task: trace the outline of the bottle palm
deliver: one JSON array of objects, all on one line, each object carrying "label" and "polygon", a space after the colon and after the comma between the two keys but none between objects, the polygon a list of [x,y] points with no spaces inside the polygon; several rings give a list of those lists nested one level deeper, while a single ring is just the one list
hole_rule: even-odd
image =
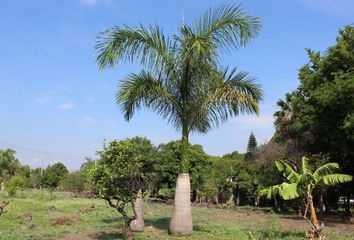
[{"label": "bottle palm", "polygon": [[[177,34],[167,38],[159,26],[140,26],[136,28],[126,26],[113,28],[100,34],[96,45],[98,52],[97,61],[100,68],[115,66],[119,61],[128,61],[137,62],[145,68],[140,72],[128,75],[119,85],[119,89],[116,96],[116,101],[120,105],[126,120],[130,120],[136,111],[143,107],[151,109],[182,133],[181,179],[177,183],[177,188],[175,200],[175,210],[170,229],[174,233],[189,234],[192,230],[192,225],[189,195],[189,165],[188,150],[189,134],[193,132],[205,133],[224,122],[230,117],[243,113],[253,113],[258,114],[259,110],[258,104],[262,97],[262,92],[259,85],[255,83],[255,78],[249,76],[246,72],[238,71],[234,68],[223,67],[220,63],[220,54],[228,52],[230,48],[237,48],[245,45],[253,38],[257,36],[260,26],[258,18],[246,15],[239,6],[223,5],[207,12],[190,26],[183,23]],[[176,210],[180,201],[184,202],[182,209]],[[175,220],[179,211],[184,219]],[[187,178],[182,180],[183,175]],[[185,188],[180,191],[178,188]]]}]

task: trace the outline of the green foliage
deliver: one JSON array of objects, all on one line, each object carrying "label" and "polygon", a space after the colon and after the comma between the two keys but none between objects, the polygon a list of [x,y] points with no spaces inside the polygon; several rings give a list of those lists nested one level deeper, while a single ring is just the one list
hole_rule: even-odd
[{"label": "green foliage", "polygon": [[[277,118],[275,123],[276,127],[276,132],[275,136],[278,140],[283,142],[290,141],[288,150],[292,154],[297,151],[312,154],[328,154],[332,162],[336,162],[341,166],[344,173],[354,175],[354,153],[353,149],[354,143],[354,123],[353,119],[354,113],[354,32],[354,25],[349,25],[341,29],[336,40],[336,44],[328,48],[324,54],[308,49],[309,62],[302,67],[299,71],[299,78],[300,84],[294,92],[286,95],[286,99],[278,102],[281,110],[275,114]],[[342,193],[353,193],[354,189],[354,184],[348,184]],[[297,165],[301,155],[297,154],[297,161],[292,162]]]},{"label": "green foliage", "polygon": [[68,173],[68,171],[65,165],[59,162],[52,165],[49,165],[46,170],[43,171],[43,175],[41,178],[41,185],[46,188],[56,188],[58,185],[61,179],[63,179]]},{"label": "green foliage", "polygon": [[10,196],[15,196],[18,190],[24,190],[24,189],[27,185],[25,180],[22,177],[18,176],[12,176],[5,184],[5,188],[9,195]]},{"label": "green foliage", "polygon": [[257,146],[257,142],[255,137],[252,131],[249,137],[247,148],[247,153],[251,153],[255,150]]},{"label": "green foliage", "polygon": [[97,61],[100,68],[111,67],[124,60],[140,63],[144,68],[140,73],[129,74],[120,84],[116,97],[116,102],[120,105],[126,120],[130,120],[136,111],[143,107],[151,109],[182,133],[182,142],[183,149],[180,164],[180,172],[189,173],[188,140],[190,132],[198,132],[205,133],[224,122],[230,117],[243,113],[259,114],[258,104],[262,97],[262,92],[259,85],[255,83],[255,78],[249,77],[247,72],[237,72],[235,68],[230,70],[220,64],[220,53],[227,52],[229,48],[237,48],[245,45],[258,35],[260,27],[259,19],[245,14],[239,6],[235,7],[224,4],[215,9],[209,11],[191,25],[183,24],[179,29],[179,33],[170,37],[165,36],[162,29],[157,26],[145,27],[141,25],[137,28],[123,27],[115,27],[104,32],[99,35],[96,47],[98,51]]},{"label": "green foliage", "polygon": [[14,151],[10,149],[1,150],[0,148],[0,182],[1,182],[8,179],[15,174],[16,171],[20,165],[19,161],[16,159],[15,155],[15,151]]},{"label": "green foliage", "polygon": [[276,165],[278,169],[288,181],[281,184],[269,187],[260,191],[260,194],[269,198],[275,194],[279,194],[283,199],[288,200],[306,196],[306,194],[311,194],[313,190],[317,187],[326,186],[332,186],[338,184],[352,181],[353,177],[349,175],[345,174],[334,174],[333,172],[338,169],[338,164],[334,163],[328,163],[320,167],[313,173],[310,166],[307,158],[303,156],[302,161],[302,165],[301,172],[296,172],[291,165],[285,162],[280,160],[276,161]]},{"label": "green foliage", "polygon": [[[175,186],[181,160],[182,154],[182,141],[172,141],[166,144],[160,144],[158,148],[158,161],[156,161],[154,165],[154,169],[158,174],[156,185],[156,189],[163,188],[174,188]],[[209,160],[209,156],[205,153],[201,145],[194,145],[188,144],[190,164],[191,188],[192,191],[199,191],[202,187],[207,177],[207,175],[210,170],[211,164]]]},{"label": "green foliage", "polygon": [[110,206],[117,210],[123,217],[125,222],[125,228],[128,232],[130,230],[129,225],[130,219],[126,207],[127,203],[133,205],[139,191],[145,192],[148,188],[149,184],[156,176],[152,169],[153,162],[156,155],[156,150],[149,140],[145,138],[135,137],[135,138],[118,141],[116,140],[104,144],[103,150],[97,152],[100,158],[94,166],[89,169],[90,183],[92,190],[98,197],[106,200]]},{"label": "green foliage", "polygon": [[82,173],[77,171],[77,172],[70,173],[66,175],[65,176],[65,177],[60,180],[58,185],[58,189],[66,191],[75,192],[82,192],[85,190],[86,176]]}]

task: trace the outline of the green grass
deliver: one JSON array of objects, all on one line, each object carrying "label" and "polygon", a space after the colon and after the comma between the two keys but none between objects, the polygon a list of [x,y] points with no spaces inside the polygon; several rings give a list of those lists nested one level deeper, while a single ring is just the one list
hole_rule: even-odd
[{"label": "green grass", "polygon": [[[107,205],[105,201],[96,199],[79,198],[75,198],[73,194],[61,192],[55,192],[51,194],[46,191],[34,190],[21,193],[15,198],[10,198],[4,193],[0,193],[0,200],[6,199],[10,200],[10,204],[6,207],[6,212],[0,219],[0,239],[6,240],[23,239],[59,239],[64,237],[71,233],[81,233],[85,235],[93,236],[97,239],[124,239],[121,230],[123,226],[122,219],[116,211]],[[235,210],[212,209],[195,207],[193,210],[194,233],[186,239],[231,239],[249,240],[249,230],[256,239],[283,239],[287,240],[298,239],[304,239],[304,231],[286,231],[281,224],[282,220],[277,215],[268,213],[255,213],[255,211],[242,209],[234,211]],[[171,206],[150,203],[145,208],[145,223],[147,227],[144,233],[139,233],[135,234],[135,239],[185,239],[169,235],[167,230],[172,210]],[[79,218],[79,222],[71,225],[58,226],[51,223],[51,219],[58,216],[71,216]],[[349,233],[339,235],[330,231],[326,231],[326,235],[328,239],[339,239],[346,240],[353,239],[354,235]],[[84,208],[92,205],[97,205],[99,210],[81,214],[76,213],[78,208]],[[24,221],[20,216],[25,213],[32,213],[32,221]],[[58,210],[50,212],[46,210],[50,206],[55,206]],[[29,229],[29,224],[35,224],[34,229]]]}]

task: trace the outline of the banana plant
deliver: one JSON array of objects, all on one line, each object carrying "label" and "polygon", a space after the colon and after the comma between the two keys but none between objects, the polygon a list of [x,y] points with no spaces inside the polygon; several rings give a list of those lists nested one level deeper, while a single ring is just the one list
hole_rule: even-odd
[{"label": "banana plant", "polygon": [[[303,215],[304,219],[310,224],[312,229],[307,234],[308,237],[312,239],[324,239],[321,233],[323,227],[319,224],[313,202],[313,197],[312,193],[315,188],[326,186],[332,186],[341,183],[352,181],[353,177],[351,175],[335,173],[339,168],[338,163],[328,163],[321,166],[314,171],[313,170],[309,163],[309,159],[305,157],[302,157],[301,164],[301,171],[297,172],[292,166],[284,161],[279,160],[275,161],[277,169],[282,173],[286,180],[286,181],[280,184],[268,187],[260,190],[259,195],[262,196],[266,196],[269,200],[273,195],[278,195],[285,200],[289,200],[299,198],[305,199],[306,205],[305,211]],[[306,216],[310,211],[310,219]]]}]

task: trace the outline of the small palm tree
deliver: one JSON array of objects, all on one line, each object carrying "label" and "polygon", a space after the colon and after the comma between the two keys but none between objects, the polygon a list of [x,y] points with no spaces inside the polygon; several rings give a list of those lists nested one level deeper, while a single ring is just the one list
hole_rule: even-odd
[{"label": "small palm tree", "polygon": [[[312,169],[306,157],[302,157],[301,164],[301,172],[299,173],[294,170],[292,166],[285,162],[279,160],[275,161],[278,170],[283,173],[283,176],[288,180],[286,182],[263,189],[259,192],[261,196],[265,196],[269,199],[276,194],[278,194],[285,200],[296,199],[301,197],[306,199],[306,207],[303,216],[309,223],[312,229],[308,236],[312,239],[322,239],[321,234],[322,228],[319,224],[314,206],[312,193],[315,188],[326,186],[332,186],[341,183],[352,181],[352,176],[344,174],[333,173],[340,167],[337,163],[328,163],[321,166],[314,171]],[[310,219],[307,218],[308,210],[310,213]]]},{"label": "small palm tree", "polygon": [[171,233],[188,234],[192,233],[192,220],[190,202],[189,160],[188,151],[189,133],[194,132],[205,133],[224,122],[230,117],[243,113],[258,114],[258,104],[262,97],[262,92],[259,85],[255,83],[255,78],[249,77],[246,72],[238,72],[234,69],[230,70],[226,67],[221,67],[219,59],[221,52],[229,52],[229,48],[237,48],[245,45],[252,39],[257,36],[260,26],[258,18],[246,15],[239,6],[223,5],[207,12],[190,26],[183,23],[179,29],[179,33],[171,38],[164,35],[161,27],[155,26],[133,28],[126,26],[113,28],[100,34],[97,45],[98,54],[97,61],[100,68],[115,66],[120,60],[137,61],[145,68],[140,73],[128,75],[120,84],[116,99],[124,114],[126,120],[130,120],[135,112],[142,107],[151,109],[174,126],[176,130],[182,132],[182,151],[180,173],[177,181],[174,210],[170,226]]}]

